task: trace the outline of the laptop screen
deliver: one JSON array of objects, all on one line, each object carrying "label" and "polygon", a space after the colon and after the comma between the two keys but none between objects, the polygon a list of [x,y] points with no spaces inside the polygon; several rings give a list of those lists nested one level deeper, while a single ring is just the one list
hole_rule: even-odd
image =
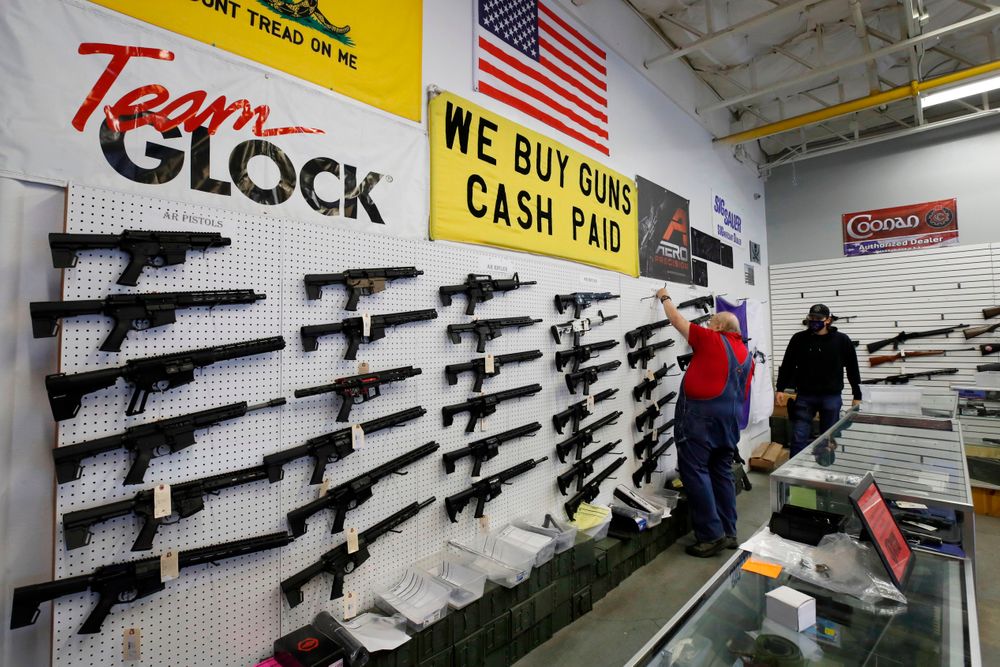
[{"label": "laptop screen", "polygon": [[913,564],[913,553],[882,495],[870,472],[852,493],[850,497],[856,512],[872,541],[879,556],[896,586],[902,590]]}]

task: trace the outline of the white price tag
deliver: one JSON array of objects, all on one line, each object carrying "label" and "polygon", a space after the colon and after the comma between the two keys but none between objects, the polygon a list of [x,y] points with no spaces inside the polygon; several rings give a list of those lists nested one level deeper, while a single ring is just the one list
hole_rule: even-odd
[{"label": "white price tag", "polygon": [[654,381],[655,379],[654,371],[651,369],[647,369],[645,373],[645,377],[647,380]]},{"label": "white price tag", "polygon": [[366,374],[370,373],[370,368],[368,362],[360,362],[358,368],[358,374]]},{"label": "white price tag", "polygon": [[175,579],[179,576],[179,554],[177,550],[171,549],[161,555],[160,560],[160,575],[161,583]]},{"label": "white price tag", "polygon": [[343,615],[343,620],[349,620],[353,618],[357,615],[357,595],[352,591],[345,591],[343,597],[344,610]]},{"label": "white price tag", "polygon": [[488,534],[490,531],[490,524],[489,515],[484,515],[478,519],[480,533],[484,534]]},{"label": "white price tag", "polygon": [[593,395],[588,395],[586,398],[586,410],[589,412],[593,412],[596,403],[595,399]]},{"label": "white price tag", "polygon": [[349,527],[344,531],[347,546],[347,550],[350,555],[359,551],[359,535],[356,527]]},{"label": "white price tag", "polygon": [[365,443],[365,434],[361,424],[355,424],[351,426],[352,444],[352,448],[356,450],[364,447]]},{"label": "white price tag", "polygon": [[159,483],[155,486],[153,492],[153,502],[154,506],[153,513],[153,518],[156,519],[168,517],[172,514],[171,497],[170,484]]},{"label": "white price tag", "polygon": [[371,333],[371,314],[367,312],[363,312],[361,316],[362,320],[362,336],[366,338],[370,337]]},{"label": "white price tag", "polygon": [[141,652],[140,641],[141,633],[139,628],[123,628],[123,661],[128,662],[134,662],[141,660]]},{"label": "white price tag", "polygon": [[493,354],[487,354],[484,361],[485,369],[485,374],[495,374],[495,363]]}]

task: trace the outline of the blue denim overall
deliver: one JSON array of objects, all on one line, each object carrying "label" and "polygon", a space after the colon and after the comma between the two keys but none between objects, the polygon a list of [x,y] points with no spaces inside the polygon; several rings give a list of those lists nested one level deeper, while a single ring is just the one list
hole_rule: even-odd
[{"label": "blue denim overall", "polygon": [[728,358],[728,373],[725,387],[717,397],[705,400],[690,399],[686,395],[683,380],[675,412],[674,436],[678,454],[678,468],[688,499],[695,535],[699,542],[711,542],[726,536],[736,536],[736,504],[734,480],[732,472],[733,456],[739,440],[739,416],[753,360],[749,353],[742,365],[738,362],[726,336],[722,335],[722,342]]}]

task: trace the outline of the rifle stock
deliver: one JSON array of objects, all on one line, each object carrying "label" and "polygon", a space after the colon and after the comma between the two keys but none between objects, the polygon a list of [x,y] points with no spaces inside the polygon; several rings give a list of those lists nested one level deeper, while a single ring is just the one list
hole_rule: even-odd
[{"label": "rifle stock", "polygon": [[1000,316],[1000,306],[994,306],[996,307],[984,308],[983,311],[983,315],[984,319],[989,319],[995,317]]}]

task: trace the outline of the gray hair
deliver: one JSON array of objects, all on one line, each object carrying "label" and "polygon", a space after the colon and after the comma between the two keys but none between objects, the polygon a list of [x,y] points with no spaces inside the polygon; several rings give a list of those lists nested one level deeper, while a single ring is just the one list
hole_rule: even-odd
[{"label": "gray hair", "polygon": [[713,315],[716,319],[717,324],[723,332],[731,332],[743,335],[742,334],[738,318],[732,312],[720,312]]}]

